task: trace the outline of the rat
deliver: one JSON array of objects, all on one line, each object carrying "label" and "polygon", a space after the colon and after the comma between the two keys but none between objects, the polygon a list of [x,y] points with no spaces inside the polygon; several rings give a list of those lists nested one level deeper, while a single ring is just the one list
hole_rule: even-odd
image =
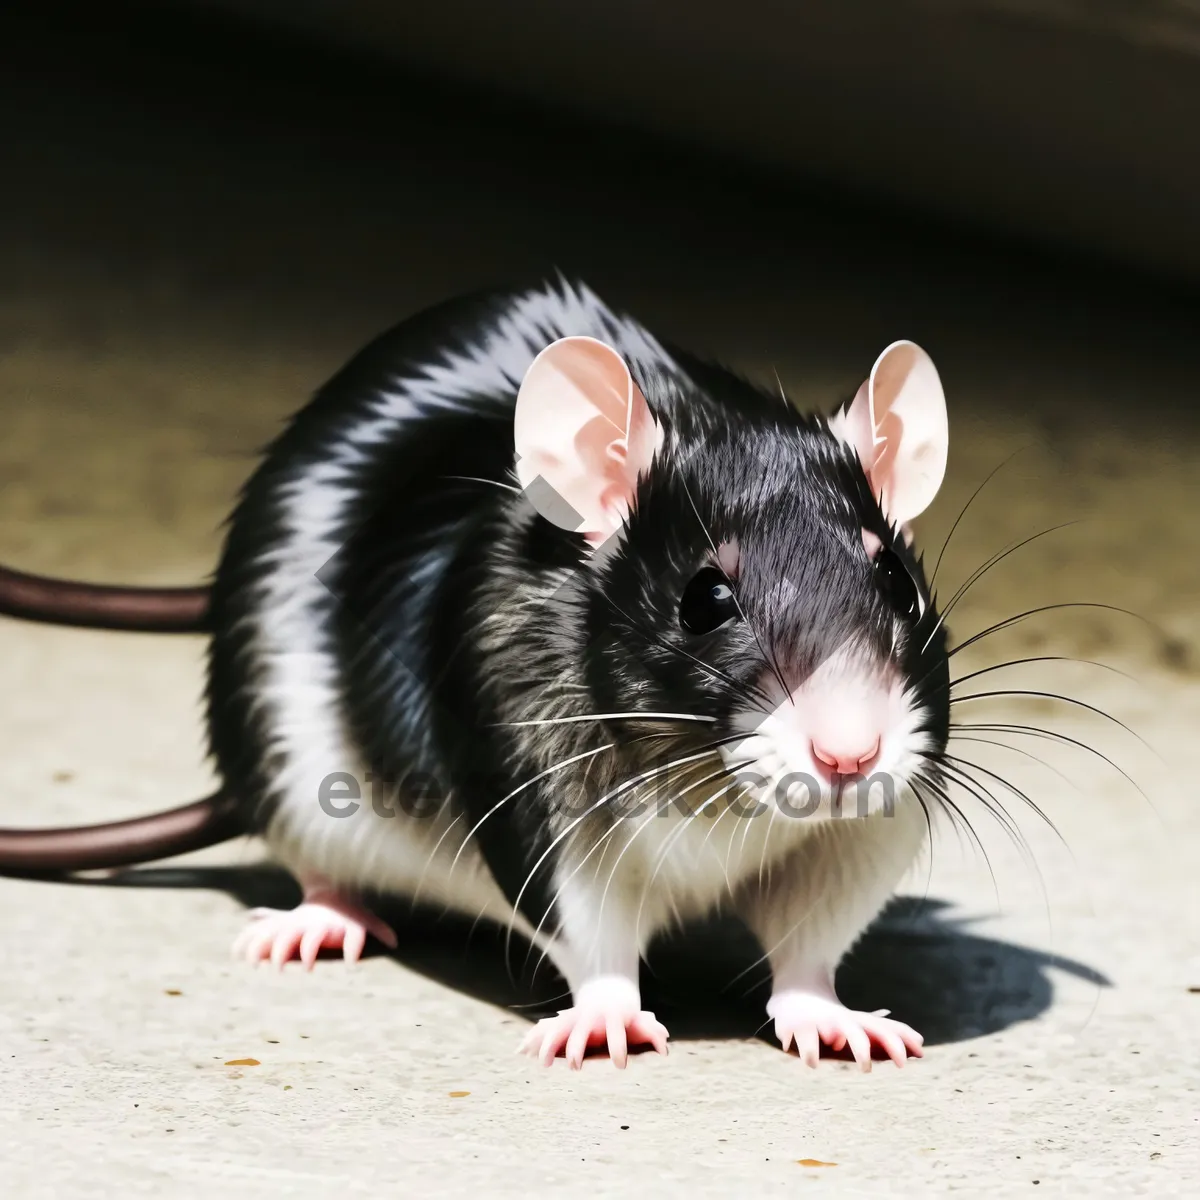
[{"label": "rat", "polygon": [[[208,741],[223,786],[215,797],[157,817],[76,831],[3,831],[0,867],[50,870],[125,863],[254,831],[300,883],[304,899],[292,910],[255,909],[233,948],[245,960],[312,964],[323,949],[356,961],[370,936],[394,948],[397,934],[371,909],[370,896],[405,896],[501,923],[562,974],[571,1005],[533,1025],[520,1047],[547,1065],[560,1056],[577,1069],[591,1048],[623,1067],[633,1045],[667,1052],[668,1030],[640,1001],[639,963],[656,934],[719,909],[738,916],[760,943],[773,980],[766,1011],[781,1045],[814,1066],[824,1045],[869,1069],[876,1049],[899,1065],[922,1054],[922,1035],[884,1011],[852,1012],[836,997],[835,969],[918,857],[931,831],[923,787],[938,788],[950,721],[946,631],[913,545],[911,523],[934,499],[946,470],[948,435],[943,387],[929,355],[909,340],[888,345],[853,398],[830,416],[808,414],[734,373],[662,341],[581,284],[558,278],[527,290],[462,297],[412,317],[366,346],[291,419],[241,491],[211,588],[154,593],[134,612],[118,589],[96,589],[95,623],[124,628],[202,629],[209,634]],[[55,614],[89,624],[88,595]],[[11,574],[36,617],[36,579]]]}]

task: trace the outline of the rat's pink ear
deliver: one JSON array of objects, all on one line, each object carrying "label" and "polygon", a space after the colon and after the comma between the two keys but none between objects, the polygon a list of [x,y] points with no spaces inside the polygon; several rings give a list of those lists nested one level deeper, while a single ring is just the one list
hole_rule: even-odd
[{"label": "rat's pink ear", "polygon": [[932,502],[944,477],[948,451],[948,426],[944,394],[939,376],[928,354],[910,341],[896,341],[882,352],[848,409],[830,422],[836,433],[855,448],[871,486],[886,516],[897,525],[904,527]]},{"label": "rat's pink ear", "polygon": [[527,371],[517,397],[514,424],[517,478],[538,513],[559,527],[582,533],[596,545],[618,530],[632,506],[639,474],[647,471],[663,434],[620,354],[605,344],[590,337],[576,336],[559,339],[540,352]]}]

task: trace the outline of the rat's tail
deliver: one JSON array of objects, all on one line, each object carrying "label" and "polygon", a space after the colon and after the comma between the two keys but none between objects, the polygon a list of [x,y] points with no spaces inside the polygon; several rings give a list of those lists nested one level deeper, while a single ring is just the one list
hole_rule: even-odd
[{"label": "rat's tail", "polygon": [[60,875],[78,871],[105,869],[136,865],[215,845],[247,832],[233,797],[222,790],[208,797],[181,807],[143,817],[89,826],[31,829],[0,828],[0,875],[33,876]]},{"label": "rat's tail", "polygon": [[210,588],[203,586],[180,588],[148,588],[99,585],[37,576],[16,571],[0,566],[0,614],[45,623],[146,633],[201,633],[209,630]]},{"label": "rat's tail", "polygon": [[[89,826],[31,829],[0,828],[0,874],[32,876],[131,866],[215,845],[245,832],[233,797],[221,790],[206,799],[149,816]],[[37,576],[0,567],[0,614],[44,623],[147,633],[207,633],[211,590],[207,587],[175,588],[141,588],[100,585]]]}]

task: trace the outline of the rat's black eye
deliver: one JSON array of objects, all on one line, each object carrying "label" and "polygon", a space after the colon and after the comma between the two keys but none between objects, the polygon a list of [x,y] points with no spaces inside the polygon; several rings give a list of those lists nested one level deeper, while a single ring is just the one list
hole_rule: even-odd
[{"label": "rat's black eye", "polygon": [[874,575],[879,589],[888,602],[899,615],[912,618],[920,617],[920,597],[915,583],[900,558],[892,550],[882,549],[873,560]]},{"label": "rat's black eye", "polygon": [[686,632],[697,635],[710,633],[741,614],[728,579],[720,570],[714,567],[705,567],[688,584],[681,599],[679,613],[680,624]]}]

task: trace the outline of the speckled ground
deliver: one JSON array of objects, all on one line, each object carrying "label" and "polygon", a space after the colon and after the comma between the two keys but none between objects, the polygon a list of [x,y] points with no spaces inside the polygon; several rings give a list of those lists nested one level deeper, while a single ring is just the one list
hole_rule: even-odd
[{"label": "speckled ground", "polygon": [[[1085,599],[1134,609],[1152,624],[1091,608],[1036,617],[964,653],[962,671],[1033,654],[1098,659],[1137,678],[1070,662],[1017,667],[977,683],[1068,692],[1128,723],[1165,762],[1110,720],[1034,698],[964,703],[957,719],[1027,721],[1085,740],[1111,757],[1138,785],[1083,751],[1031,738],[963,749],[1029,792],[1057,823],[1062,842],[1008,796],[1031,845],[1032,865],[967,801],[992,867],[945,828],[895,911],[853,956],[844,983],[864,1003],[887,1006],[931,1035],[927,1059],[901,1072],[881,1063],[869,1077],[831,1060],[812,1073],[759,1038],[754,1000],[726,987],[744,949],[718,929],[668,947],[650,986],[675,1035],[671,1057],[543,1071],[512,1053],[534,996],[510,985],[491,935],[418,920],[395,956],[274,974],[228,961],[244,907],[288,890],[244,843],[114,880],[70,885],[0,880],[0,1175],[9,1196],[208,1195],[216,1188],[267,1196],[773,1194],[811,1187],[850,1193],[1189,1193],[1200,1173],[1200,815],[1189,751],[1198,725],[1196,303],[1134,280],[812,208],[767,188],[739,187],[681,166],[624,185],[594,180],[576,150],[551,190],[521,166],[546,147],[450,127],[398,132],[385,154],[363,157],[327,130],[288,127],[275,107],[249,122],[146,101],[124,86],[76,80],[49,99],[43,82],[16,72],[2,85],[7,169],[0,241],[0,561],[100,580],[191,582],[213,566],[222,518],[264,439],[365,338],[426,302],[556,261],[668,334],[720,355],[815,405],[841,397],[893,336],[916,336],[939,361],[951,404],[950,479],[920,533],[935,550],[976,484],[1016,450],[956,532],[940,572],[950,588],[999,547],[1064,521],[1079,522],[1023,548],[968,593],[950,623],[961,637],[1030,606]],[[201,794],[210,783],[201,748],[202,643],[1,624],[0,629],[0,819],[6,824],[81,822],[153,810]]]}]

